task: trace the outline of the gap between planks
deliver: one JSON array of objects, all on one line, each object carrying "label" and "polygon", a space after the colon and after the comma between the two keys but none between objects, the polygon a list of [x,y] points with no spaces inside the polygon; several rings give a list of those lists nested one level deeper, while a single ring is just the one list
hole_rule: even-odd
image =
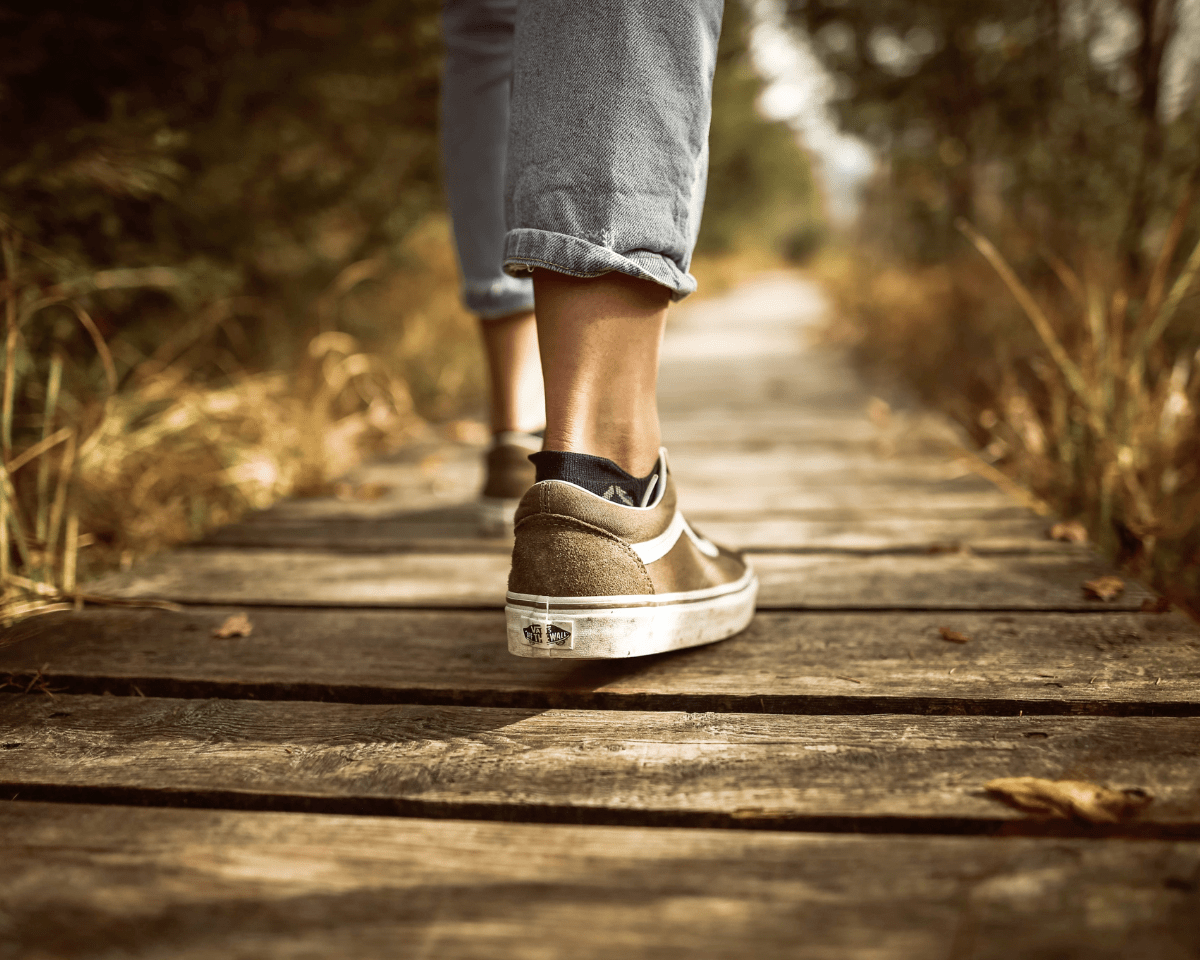
[{"label": "gap between planks", "polygon": [[[9,689],[42,683],[57,692],[164,696],[525,707],[783,713],[1192,716],[1200,712],[1200,636],[1191,622],[1176,614],[922,613],[761,613],[743,634],[716,644],[668,655],[617,661],[532,661],[511,657],[503,642],[503,614],[488,612],[254,610],[252,636],[229,640],[214,639],[212,633],[236,608],[191,608],[178,613],[112,609],[47,617],[24,625],[22,641],[0,648],[0,678],[12,674]],[[967,644],[949,644],[939,636],[943,626],[972,637]]]},{"label": "gap between planks", "polygon": [[964,817],[822,816],[767,814],[752,816],[686,811],[660,812],[548,804],[506,807],[465,802],[433,802],[414,799],[309,797],[234,792],[111,787],[84,787],[56,784],[19,785],[0,782],[0,802],[246,812],[406,819],[410,820],[486,822],[531,825],[742,831],[822,835],[1007,838],[1151,841],[1200,841],[1200,824],[1163,824],[1147,822],[1092,824],[1065,819],[990,820]]}]

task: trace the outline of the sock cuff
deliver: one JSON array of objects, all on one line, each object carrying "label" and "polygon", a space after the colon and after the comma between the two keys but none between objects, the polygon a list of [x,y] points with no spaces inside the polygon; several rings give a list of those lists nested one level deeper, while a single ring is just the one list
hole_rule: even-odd
[{"label": "sock cuff", "polygon": [[653,478],[657,475],[658,465],[644,478],[635,478],[609,459],[586,454],[560,451],[543,451],[529,455],[529,459],[536,467],[536,482],[555,480],[571,483],[608,500],[628,506],[640,506]]}]

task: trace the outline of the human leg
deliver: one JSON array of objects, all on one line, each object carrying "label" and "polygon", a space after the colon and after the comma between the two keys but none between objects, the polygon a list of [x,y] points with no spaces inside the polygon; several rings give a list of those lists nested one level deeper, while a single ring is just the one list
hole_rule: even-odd
[{"label": "human leg", "polygon": [[580,279],[542,269],[534,274],[539,320],[539,340],[546,377],[546,449],[582,453],[609,459],[635,477],[643,477],[654,467],[661,443],[656,398],[659,352],[670,294],[663,286],[615,272],[591,279]]},{"label": "human leg", "polygon": [[536,321],[533,311],[524,311],[507,316],[479,322],[489,374],[489,412],[491,429],[494,436],[512,432],[532,433],[542,429],[546,422],[543,386]]},{"label": "human leg", "polygon": [[680,4],[663,0],[522,0],[517,21],[507,195],[506,269],[533,272],[547,404],[546,448],[534,457],[539,481],[520,502],[506,608],[510,652],[525,656],[626,658],[720,640],[742,629],[752,616],[758,581],[741,557],[704,539],[682,518],[660,440],[655,394],[659,349],[668,303],[695,289],[688,270],[703,201],[711,82],[721,10],[720,0]]},{"label": "human leg", "polygon": [[486,321],[533,310],[533,289],[528,279],[507,276],[501,268],[505,232],[504,189],[516,0],[443,0],[442,18],[445,52],[441,89],[440,138],[447,196],[463,278],[462,293],[465,306]]},{"label": "human leg", "polygon": [[484,520],[488,529],[502,525],[505,514],[511,519],[511,505],[534,480],[534,469],[525,456],[541,444],[531,435],[545,424],[531,280],[506,276],[501,267],[505,231],[503,190],[516,0],[445,0],[442,19],[446,50],[442,83],[441,141],[448,201],[463,278],[462,293],[465,305],[478,316],[489,376],[489,416],[494,441],[485,458]]},{"label": "human leg", "polygon": [[680,299],[696,287],[688,269],[700,221],[707,170],[711,85],[722,10],[721,0],[700,0],[684,5],[666,0],[520,0],[516,25],[506,196],[508,230],[504,265],[511,274],[534,273],[547,400],[547,449],[602,455],[639,477],[654,465],[659,442],[655,392],[659,343],[669,298]]},{"label": "human leg", "polygon": [[536,471],[527,457],[541,448],[542,440],[535,433],[545,424],[545,406],[535,318],[533,312],[526,311],[511,316],[479,321],[488,366],[490,395],[489,412],[493,440],[484,458],[485,473],[480,506],[481,533],[501,534],[510,529],[517,501],[536,480]]}]

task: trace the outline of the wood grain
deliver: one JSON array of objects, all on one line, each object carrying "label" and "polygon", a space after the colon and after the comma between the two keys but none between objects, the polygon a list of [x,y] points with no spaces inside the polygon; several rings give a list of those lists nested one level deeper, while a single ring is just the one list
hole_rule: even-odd
[{"label": "wood grain", "polygon": [[[1082,548],[1047,539],[1045,522],[1028,517],[929,517],[844,515],[840,517],[810,518],[768,513],[691,513],[689,520],[716,541],[742,550],[886,552],[923,552],[940,545],[966,547],[977,553],[1082,553]],[[237,524],[216,531],[205,539],[205,545],[234,548],[307,550],[347,553],[511,553],[512,536],[482,536],[477,519],[433,521],[419,515],[368,520],[353,519]]]},{"label": "wood grain", "polygon": [[662,958],[738,960],[748,957],[877,960],[1139,957],[1190,960],[1200,948],[1200,928],[1195,923],[1200,844],[1192,842],[1102,843],[1068,840],[826,836],[764,832],[530,825],[309,815],[0,803],[0,842],[5,850],[3,958],[219,958],[344,957],[367,958]]},{"label": "wood grain", "polygon": [[[155,598],[187,603],[358,607],[503,606],[509,563],[506,553],[349,554],[331,551],[193,548],[153,557],[126,574],[113,574],[89,585],[89,592],[119,598]],[[1136,610],[1152,595],[1132,581],[1119,599],[1106,605],[1085,596],[1081,584],[1112,570],[1098,558],[1083,551],[1039,555],[995,556],[943,553],[925,555],[787,554],[751,555],[761,582],[760,609],[955,609]]]},{"label": "wood grain", "polygon": [[[253,634],[237,640],[216,640],[211,633],[235,608],[214,608],[172,613],[148,610],[92,610],[31,620],[10,633],[14,643],[0,647],[0,679],[9,672],[28,677],[42,669],[52,687],[66,691],[370,702],[451,703],[504,706],[813,713],[1114,713],[1195,715],[1200,704],[1200,638],[1191,622],[1175,614],[760,613],[745,633],[718,644],[651,658],[602,662],[530,661],[507,654],[501,612],[250,610]],[[943,625],[972,637],[968,644],[948,644],[938,633]]]},{"label": "wood grain", "polygon": [[1155,798],[1135,826],[1189,826],[1200,839],[1200,719],[1124,718],[808,717],[567,710],[542,711],[462,707],[394,706],[80,696],[0,696],[0,791],[49,798],[118,796],[151,802],[317,809],[327,812],[418,812],[424,815],[680,825],[768,824],[796,829],[984,830],[1006,821],[1027,824],[1029,818],[988,796],[982,786],[995,777],[1030,776],[1091,780],[1115,789],[1142,788]]},{"label": "wood grain", "polygon": [[[995,487],[973,476],[938,482],[888,482],[861,475],[850,484],[844,476],[825,483],[786,481],[768,477],[757,478],[753,484],[740,483],[737,497],[730,497],[730,481],[720,480],[703,483],[698,478],[678,477],[680,501],[686,514],[696,519],[709,515],[779,513],[852,513],[859,516],[898,517],[984,516],[997,511],[1014,511],[1014,502]],[[416,490],[410,498],[404,487],[393,488],[392,493],[372,500],[342,500],[331,496],[284,501],[242,523],[362,520],[406,520],[426,524],[469,523],[477,486],[457,483],[431,498]],[[363,471],[367,483],[390,483],[387,471]]]}]

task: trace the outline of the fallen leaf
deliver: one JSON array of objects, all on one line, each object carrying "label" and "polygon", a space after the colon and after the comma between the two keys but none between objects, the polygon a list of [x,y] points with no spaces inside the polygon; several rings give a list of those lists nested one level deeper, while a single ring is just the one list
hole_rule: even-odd
[{"label": "fallen leaf", "polygon": [[240,613],[229,616],[219,627],[213,628],[212,637],[224,639],[239,637],[245,637],[251,635],[253,627],[246,613]]},{"label": "fallen leaf", "polygon": [[1114,600],[1124,592],[1125,584],[1120,578],[1113,576],[1102,576],[1096,579],[1083,583],[1082,587],[1085,593],[1091,598],[1106,601]]},{"label": "fallen leaf", "polygon": [[971,641],[971,637],[965,634],[946,627],[939,627],[939,632],[943,640],[954,643],[963,644],[967,643]]},{"label": "fallen leaf", "polygon": [[1054,523],[1048,531],[1048,535],[1051,540],[1075,543],[1086,543],[1088,539],[1088,533],[1086,527],[1078,521],[1067,521]]},{"label": "fallen leaf", "polygon": [[1162,614],[1170,611],[1171,607],[1170,601],[1166,597],[1160,596],[1154,599],[1149,599],[1143,600],[1140,609],[1142,613],[1151,613]]},{"label": "fallen leaf", "polygon": [[1063,780],[1057,781],[1033,777],[1012,777],[991,780],[984,785],[985,789],[996,794],[1009,803],[1027,812],[1060,818],[1076,817],[1091,823],[1115,823],[1136,813],[1152,801],[1153,797],[1143,790],[1137,789],[1118,791],[1083,781]]}]

